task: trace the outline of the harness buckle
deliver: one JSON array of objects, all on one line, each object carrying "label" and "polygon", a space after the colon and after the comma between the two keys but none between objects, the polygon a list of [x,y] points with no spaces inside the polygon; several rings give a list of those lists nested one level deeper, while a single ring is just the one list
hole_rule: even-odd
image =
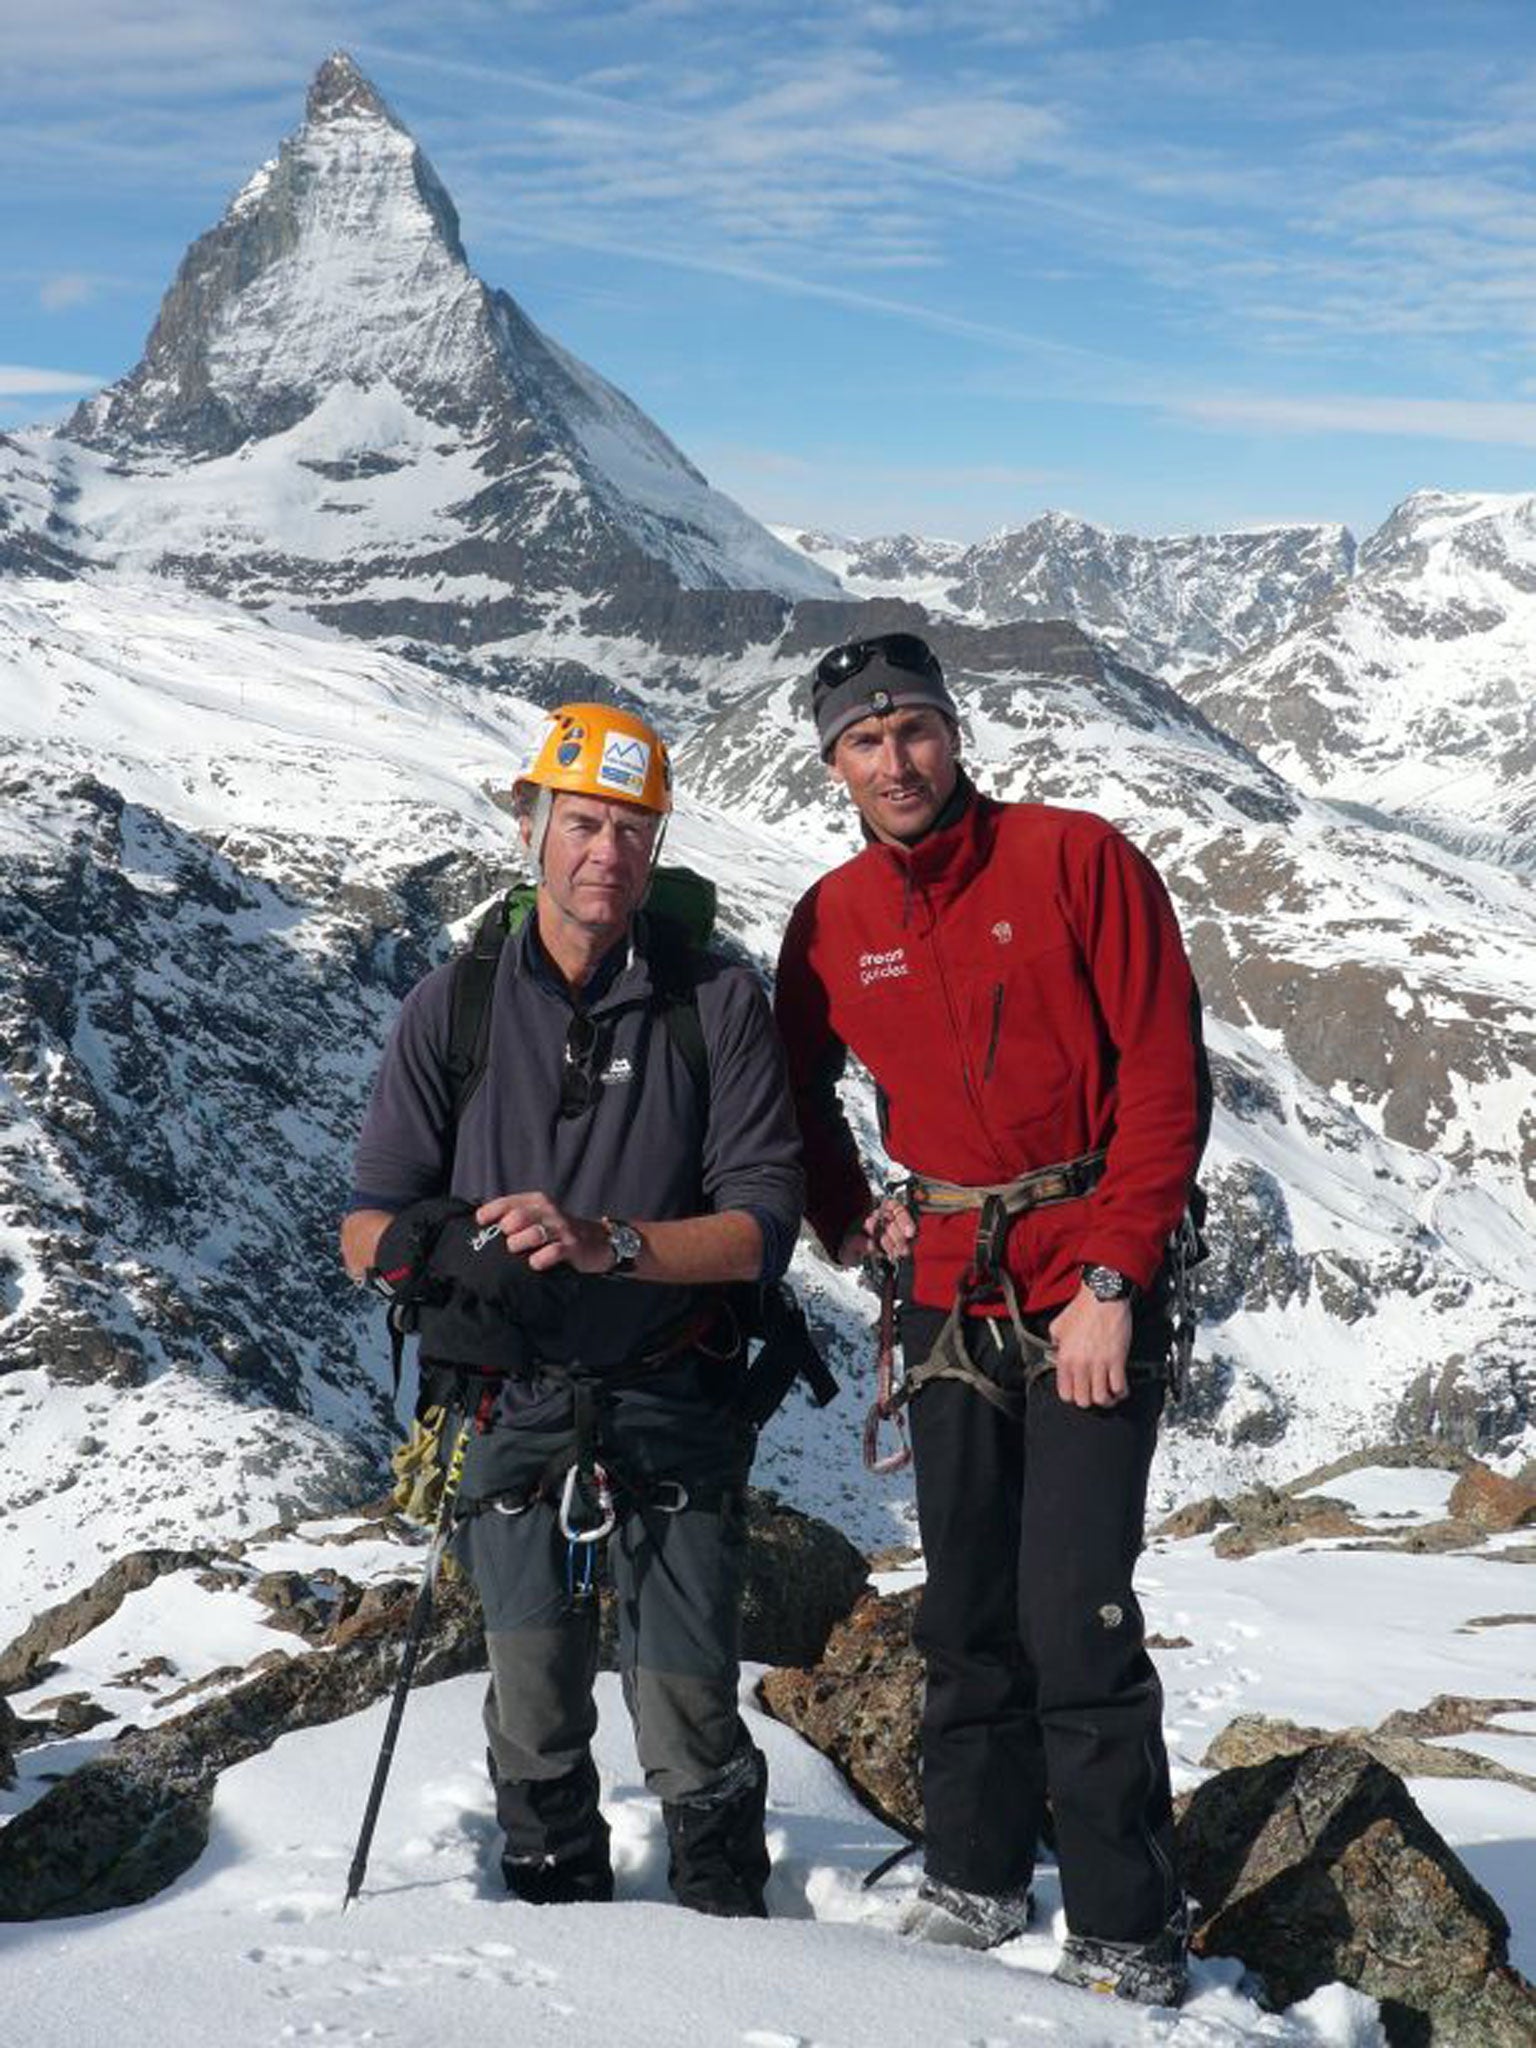
[{"label": "harness buckle", "polygon": [[590,1524],[578,1524],[574,1519],[582,1476],[579,1463],[573,1462],[567,1472],[558,1508],[558,1525],[562,1534],[572,1544],[597,1545],[611,1533],[616,1523],[616,1509],[608,1475],[600,1463],[592,1466],[591,1475],[596,1484],[598,1519]]},{"label": "harness buckle", "polygon": [[657,1512],[670,1515],[682,1513],[689,1505],[690,1499],[688,1488],[680,1479],[658,1480],[651,1485],[648,1502]]},{"label": "harness buckle", "polygon": [[1007,1234],[1011,1220],[1005,1198],[1001,1194],[993,1193],[987,1196],[982,1205],[978,1222],[972,1264],[972,1268],[979,1281],[988,1282],[994,1280],[1003,1259]]}]

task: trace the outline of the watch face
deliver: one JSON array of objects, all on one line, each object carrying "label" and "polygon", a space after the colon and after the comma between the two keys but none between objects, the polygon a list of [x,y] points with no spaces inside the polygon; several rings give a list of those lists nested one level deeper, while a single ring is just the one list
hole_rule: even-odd
[{"label": "watch face", "polygon": [[1084,1284],[1097,1299],[1104,1301],[1114,1301],[1128,1298],[1132,1291],[1132,1285],[1126,1276],[1111,1268],[1096,1265],[1087,1267],[1083,1271]]},{"label": "watch face", "polygon": [[610,1221],[607,1226],[608,1236],[614,1255],[614,1271],[624,1271],[633,1267],[642,1249],[642,1240],[639,1232],[630,1224],[620,1221]]}]

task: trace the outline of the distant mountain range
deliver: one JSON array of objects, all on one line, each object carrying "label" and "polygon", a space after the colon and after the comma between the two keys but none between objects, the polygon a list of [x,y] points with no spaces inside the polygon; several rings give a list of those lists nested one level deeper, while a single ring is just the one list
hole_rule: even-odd
[{"label": "distant mountain range", "polygon": [[[930,634],[965,710],[967,755],[988,788],[1095,808],[1128,828],[1169,878],[1207,999],[1218,1081],[1209,1320],[1193,1391],[1162,1452],[1162,1495],[1322,1461],[1349,1443],[1428,1432],[1512,1458],[1536,1453],[1536,1120],[1530,1082],[1536,1011],[1536,499],[1418,494],[1362,546],[1333,526],[1144,541],[1053,515],[979,545],[774,536],[717,493],[637,409],[468,271],[451,201],[410,137],[347,58],[320,68],[302,127],[186,256],[139,367],[53,432],[0,442],[0,1467],[14,1553],[40,1589],[76,1583],[97,1540],[173,1541],[357,1497],[389,1440],[376,1318],[339,1277],[332,1236],[368,1075],[398,998],[505,870],[510,839],[498,799],[552,697],[595,692],[639,703],[679,742],[678,849],[717,876],[731,936],[768,963],[793,897],[853,840],[809,739],[803,683],[827,644],[900,625]],[[852,1474],[859,1395],[819,1419],[795,1413],[768,1442],[764,1477],[867,1535],[884,1520]],[[802,1284],[844,1371],[867,1350],[867,1306],[853,1281],[802,1252]],[[809,1428],[847,1436],[848,1484],[814,1498],[797,1450]],[[849,1098],[872,1158],[877,1149],[867,1096]]]},{"label": "distant mountain range", "polygon": [[1348,583],[1357,553],[1352,536],[1341,526],[1292,526],[1248,532],[1147,538],[1118,533],[1051,511],[1025,525],[968,546],[905,535],[858,541],[818,532],[778,528],[779,535],[862,597],[901,597],[979,625],[1066,618],[1134,666],[1174,679],[1226,662],[1282,635]]}]

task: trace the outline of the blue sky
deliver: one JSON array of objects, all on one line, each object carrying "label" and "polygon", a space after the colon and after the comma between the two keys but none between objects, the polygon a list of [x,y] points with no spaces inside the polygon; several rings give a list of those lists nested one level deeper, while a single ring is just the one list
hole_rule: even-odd
[{"label": "blue sky", "polygon": [[971,539],[1053,507],[1146,533],[1300,518],[1344,520],[1363,535],[1413,488],[1536,490],[1536,4],[1531,0],[1288,0],[887,0],[808,6],[739,0],[360,0],[325,6],[285,0],[52,0],[42,8],[7,7],[0,54],[0,429],[61,416],[79,393],[132,367],[183,250],[300,119],[307,80],[331,47],[348,48],[415,134],[455,197],[475,268],[649,411],[706,473],[760,516],[868,534],[902,529]]}]

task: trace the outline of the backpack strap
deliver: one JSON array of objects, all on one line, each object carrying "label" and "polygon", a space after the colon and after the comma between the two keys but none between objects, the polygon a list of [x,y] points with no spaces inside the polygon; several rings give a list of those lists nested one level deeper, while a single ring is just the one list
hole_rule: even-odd
[{"label": "backpack strap", "polygon": [[698,952],[688,928],[653,910],[647,917],[647,953],[653,979],[653,1009],[658,1010],[675,1050],[683,1061],[707,1120],[711,1093],[709,1057],[699,1013],[697,985]]},{"label": "backpack strap", "polygon": [[449,1093],[449,1136],[451,1142],[466,1106],[479,1084],[487,1064],[494,983],[501,953],[508,935],[514,891],[499,898],[483,916],[470,947],[455,958],[452,984],[449,1044],[446,1065]]}]

